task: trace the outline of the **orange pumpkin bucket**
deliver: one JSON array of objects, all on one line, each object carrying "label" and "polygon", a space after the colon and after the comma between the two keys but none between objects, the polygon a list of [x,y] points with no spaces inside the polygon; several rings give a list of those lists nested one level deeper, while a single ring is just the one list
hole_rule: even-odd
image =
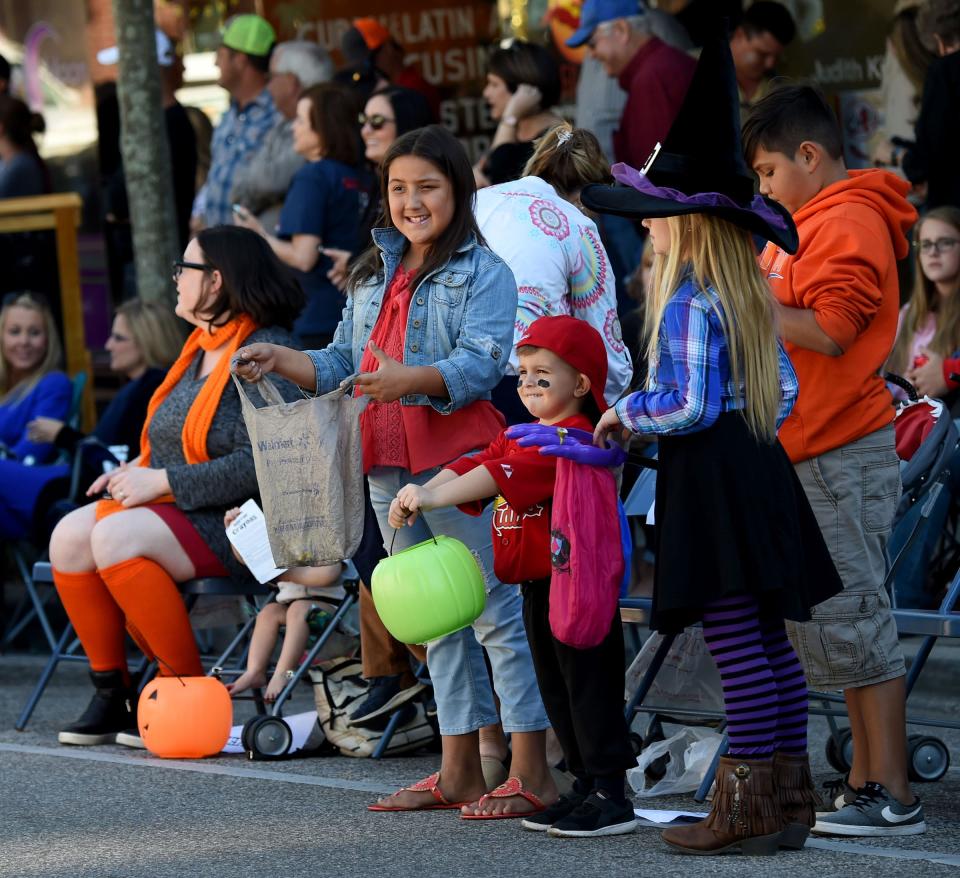
[{"label": "orange pumpkin bucket", "polygon": [[200,758],[217,754],[223,749],[229,737],[232,724],[233,706],[227,689],[217,678],[205,677],[157,677],[146,686],[140,696],[137,714],[138,727],[145,746],[152,754],[164,758]]}]

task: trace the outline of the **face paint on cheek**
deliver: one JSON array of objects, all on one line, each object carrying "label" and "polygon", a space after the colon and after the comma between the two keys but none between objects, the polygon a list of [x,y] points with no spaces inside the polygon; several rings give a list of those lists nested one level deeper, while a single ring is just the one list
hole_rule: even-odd
[{"label": "face paint on cheek", "polygon": [[520,377],[519,376],[517,384],[518,389],[522,389],[524,382],[524,378]]},{"label": "face paint on cheek", "polygon": [[537,384],[540,387],[546,389],[551,387],[550,382],[544,379],[538,379]]}]

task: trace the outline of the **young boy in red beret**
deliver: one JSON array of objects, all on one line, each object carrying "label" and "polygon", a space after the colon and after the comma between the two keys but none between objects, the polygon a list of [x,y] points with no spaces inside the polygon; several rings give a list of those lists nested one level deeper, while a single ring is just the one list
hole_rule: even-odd
[{"label": "young boy in red beret", "polygon": [[[625,770],[636,765],[623,712],[624,671],[622,629],[616,612],[610,620],[610,631],[598,646],[584,650],[566,646],[552,635],[548,616],[551,568],[550,521],[557,459],[520,444],[503,432],[486,449],[453,462],[423,486],[410,484],[401,489],[390,508],[390,524],[396,528],[415,520],[418,510],[457,505],[465,511],[480,513],[481,501],[495,496],[493,527],[495,573],[501,581],[521,584],[524,622],[546,711],[563,749],[567,767],[576,778],[573,789],[545,809],[513,778],[481,799],[476,809],[463,809],[465,818],[507,813],[505,800],[524,797],[535,809],[523,815],[522,827],[564,837],[583,837],[631,833],[637,825],[632,805],[625,795]],[[588,323],[568,316],[538,318],[518,344],[519,366],[518,390],[523,404],[540,425],[591,430],[607,405],[603,395],[608,361],[602,337]]]}]

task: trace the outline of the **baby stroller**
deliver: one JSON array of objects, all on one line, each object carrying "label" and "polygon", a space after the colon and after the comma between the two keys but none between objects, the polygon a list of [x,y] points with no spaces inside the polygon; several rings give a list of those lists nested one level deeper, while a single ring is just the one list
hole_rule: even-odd
[{"label": "baby stroller", "polygon": [[[930,573],[928,579],[942,586],[950,580],[960,561],[960,547],[954,535],[954,528],[945,527],[947,516],[952,507],[951,472],[960,439],[956,425],[943,401],[928,398],[918,399],[915,389],[904,379],[888,373],[885,379],[907,391],[908,399],[899,405],[894,423],[897,452],[901,462],[902,495],[895,513],[888,549],[892,562],[887,582],[894,608],[898,606],[898,589],[894,587],[896,572],[916,539],[927,541]],[[940,548],[935,556],[934,547]]]}]

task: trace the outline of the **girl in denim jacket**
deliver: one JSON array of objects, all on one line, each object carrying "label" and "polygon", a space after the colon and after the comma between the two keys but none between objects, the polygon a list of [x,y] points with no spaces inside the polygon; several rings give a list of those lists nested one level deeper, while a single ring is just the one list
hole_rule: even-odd
[{"label": "girl in denim jacket", "polygon": [[[490,443],[504,425],[490,401],[490,390],[501,380],[511,351],[518,293],[511,270],[485,246],[473,216],[474,182],[468,158],[457,140],[441,126],[428,126],[395,140],[380,168],[386,227],[373,230],[373,245],[360,260],[351,278],[349,299],[332,343],[325,350],[304,352],[269,344],[249,345],[238,352],[237,374],[254,382],[267,372],[276,372],[317,393],[327,393],[356,372],[356,390],[371,398],[361,420],[365,472],[385,544],[394,538],[387,520],[390,502],[404,484],[428,482],[446,463]],[[429,529],[462,540],[478,558],[487,584],[487,607],[472,626],[428,644],[427,657],[437,703],[443,746],[441,771],[370,806],[375,811],[459,809],[471,818],[522,817],[556,800],[558,793],[546,766],[544,732],[549,724],[540,698],[522,622],[520,591],[494,578],[490,510],[476,518],[454,508],[427,512]],[[479,751],[479,729],[500,722],[513,737],[510,779],[477,805],[486,792]],[[410,526],[396,533],[395,551],[427,539],[427,530]],[[482,651],[489,656],[501,709],[498,715]]]}]

